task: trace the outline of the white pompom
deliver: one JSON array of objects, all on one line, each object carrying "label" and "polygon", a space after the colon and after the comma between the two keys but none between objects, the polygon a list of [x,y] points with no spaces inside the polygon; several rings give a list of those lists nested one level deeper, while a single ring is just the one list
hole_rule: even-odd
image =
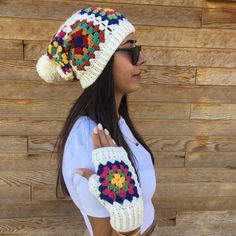
[{"label": "white pompom", "polygon": [[57,66],[56,62],[50,59],[49,58],[46,54],[44,54],[39,58],[37,63],[36,66],[37,71],[40,77],[45,80],[45,81],[50,83],[58,81],[63,79],[60,75],[57,70],[58,64]]}]

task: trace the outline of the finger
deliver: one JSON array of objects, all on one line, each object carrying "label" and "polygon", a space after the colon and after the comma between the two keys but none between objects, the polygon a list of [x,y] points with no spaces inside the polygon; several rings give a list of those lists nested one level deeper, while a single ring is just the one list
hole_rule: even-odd
[{"label": "finger", "polygon": [[115,147],[113,146],[117,146],[115,142],[111,137],[109,131],[106,129],[104,129],[104,132],[106,136],[107,141],[109,145],[110,146]]},{"label": "finger", "polygon": [[93,149],[100,148],[101,146],[100,139],[98,133],[97,128],[96,126],[93,130],[92,137]]},{"label": "finger", "polygon": [[107,140],[106,136],[104,132],[103,127],[101,123],[100,122],[97,126],[98,133],[100,141],[102,147],[106,147],[110,145],[109,144]]},{"label": "finger", "polygon": [[90,179],[88,178],[93,174],[95,174],[89,169],[83,168],[79,168],[78,170],[77,168],[75,172],[80,175],[86,178],[86,179]]}]

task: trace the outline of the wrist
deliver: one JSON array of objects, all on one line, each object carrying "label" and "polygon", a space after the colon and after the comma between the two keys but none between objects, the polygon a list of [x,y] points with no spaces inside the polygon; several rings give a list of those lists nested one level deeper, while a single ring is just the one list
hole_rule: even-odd
[{"label": "wrist", "polygon": [[118,235],[123,236],[136,236],[141,235],[141,231],[139,227],[138,229],[132,230],[134,231],[126,232],[117,232]]}]

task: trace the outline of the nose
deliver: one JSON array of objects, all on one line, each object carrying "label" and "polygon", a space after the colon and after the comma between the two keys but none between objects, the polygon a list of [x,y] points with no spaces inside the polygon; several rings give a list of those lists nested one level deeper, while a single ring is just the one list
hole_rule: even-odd
[{"label": "nose", "polygon": [[145,63],[146,63],[147,59],[147,58],[142,50],[140,52],[139,59],[137,65],[141,65]]}]

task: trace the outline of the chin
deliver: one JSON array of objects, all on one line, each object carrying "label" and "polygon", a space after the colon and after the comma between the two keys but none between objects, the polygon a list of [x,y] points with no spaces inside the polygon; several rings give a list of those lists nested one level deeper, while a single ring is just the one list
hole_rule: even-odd
[{"label": "chin", "polygon": [[126,92],[129,93],[133,93],[139,90],[140,86],[141,88],[140,84],[136,84],[138,85],[132,86],[132,88],[131,88]]}]

